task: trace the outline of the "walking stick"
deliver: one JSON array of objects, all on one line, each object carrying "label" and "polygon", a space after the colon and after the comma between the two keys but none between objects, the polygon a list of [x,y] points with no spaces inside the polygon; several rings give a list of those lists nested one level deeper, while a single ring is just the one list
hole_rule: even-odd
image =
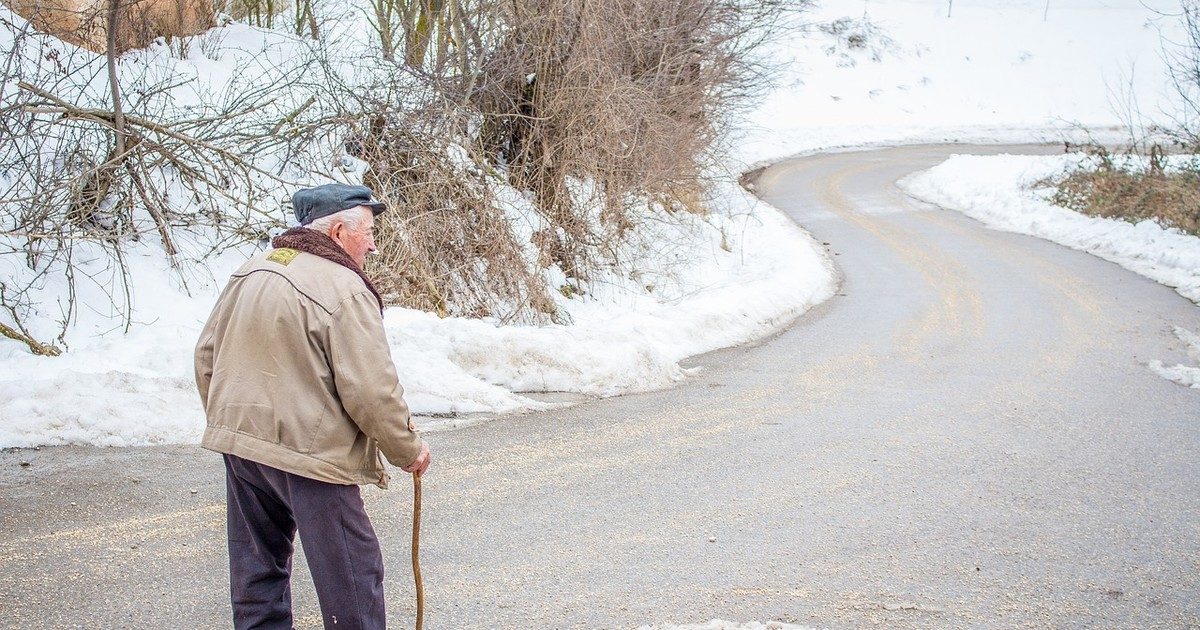
[{"label": "walking stick", "polygon": [[412,558],[412,565],[416,590],[416,630],[423,630],[424,602],[424,592],[419,560],[419,551],[421,508],[421,476],[418,472],[413,474],[414,489],[414,501],[411,550]]}]

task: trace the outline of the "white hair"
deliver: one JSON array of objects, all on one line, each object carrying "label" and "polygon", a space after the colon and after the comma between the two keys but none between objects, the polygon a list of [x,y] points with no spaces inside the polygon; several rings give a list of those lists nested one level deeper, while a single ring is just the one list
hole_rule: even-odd
[{"label": "white hair", "polygon": [[352,231],[359,231],[373,215],[373,211],[366,206],[360,205],[319,218],[303,226],[305,228],[328,234],[335,223],[341,222]]}]

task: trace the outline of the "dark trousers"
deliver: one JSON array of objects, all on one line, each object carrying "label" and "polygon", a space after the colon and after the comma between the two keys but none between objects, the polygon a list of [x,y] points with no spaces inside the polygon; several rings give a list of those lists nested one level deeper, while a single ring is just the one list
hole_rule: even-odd
[{"label": "dark trousers", "polygon": [[383,582],[383,563],[378,541],[364,508],[358,486],[336,485],[303,477],[231,455],[225,455],[228,513],[227,522],[233,615],[235,629],[292,629],[290,580],[294,537],[298,530],[317,594],[325,627],[343,630],[386,628]]}]

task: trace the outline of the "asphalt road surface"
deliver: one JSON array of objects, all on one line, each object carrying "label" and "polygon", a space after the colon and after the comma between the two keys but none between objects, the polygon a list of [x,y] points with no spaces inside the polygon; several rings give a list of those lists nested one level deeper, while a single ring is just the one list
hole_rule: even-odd
[{"label": "asphalt road surface", "polygon": [[[779,620],[823,627],[1180,627],[1200,625],[1200,393],[1163,380],[1146,369],[1147,360],[1186,360],[1171,326],[1200,329],[1200,310],[1169,289],[1094,257],[1037,239],[987,230],[969,218],[907,199],[893,184],[902,175],[934,165],[951,153],[1054,152],[1046,147],[924,146],[811,156],[782,163],[761,174],[760,191],[828,246],[844,277],[839,294],[767,341],[696,357],[704,373],[671,390],[609,399],[430,435],[436,460],[425,482],[423,561],[428,599],[427,628],[632,628],[644,623]],[[217,455],[185,446],[129,449],[57,448],[0,453],[0,625],[25,628],[207,628],[228,626],[223,470]],[[364,492],[384,549],[391,624],[409,627],[414,607],[409,562],[410,486],[400,474],[392,490]],[[298,628],[321,623],[304,563],[298,559],[294,588]]]}]

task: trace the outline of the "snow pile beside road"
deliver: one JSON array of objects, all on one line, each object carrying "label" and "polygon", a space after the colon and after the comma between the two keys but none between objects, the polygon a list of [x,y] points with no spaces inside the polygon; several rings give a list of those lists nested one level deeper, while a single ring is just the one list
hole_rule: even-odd
[{"label": "snow pile beside road", "polygon": [[642,626],[636,630],[808,630],[808,627],[773,621],[765,623],[753,622],[740,624],[717,619],[705,624],[683,625],[664,625]]},{"label": "snow pile beside road", "polygon": [[1065,154],[1053,156],[998,155],[994,156],[955,155],[936,167],[910,176],[898,182],[902,189],[917,198],[964,213],[995,229],[1037,236],[1096,255],[1173,288],[1192,301],[1200,304],[1200,238],[1145,220],[1135,224],[1120,220],[1091,217],[1055,205],[1046,200],[1048,191],[1034,188],[1035,182],[1068,169],[1087,168],[1090,157]]},{"label": "snow pile beside road", "polygon": [[[590,286],[592,293],[586,300],[559,300],[559,306],[572,316],[573,324],[540,327],[496,326],[481,320],[439,319],[428,313],[398,310],[389,327],[396,336],[411,335],[452,343],[446,355],[472,376],[514,391],[558,391],[604,396],[664,387],[686,376],[677,362],[686,357],[763,336],[832,294],[833,271],[815,241],[779,212],[753,200],[731,186],[720,205],[741,212],[723,213],[683,226],[667,221],[641,228],[644,250],[632,254],[651,266],[613,275]],[[409,344],[395,343],[398,353]],[[733,251],[721,249],[723,239]]]},{"label": "snow pile beside road", "polygon": [[[665,387],[688,376],[678,363],[686,357],[767,335],[833,293],[833,269],[817,243],[775,209],[756,201],[731,182],[718,187],[714,213],[706,217],[647,215],[641,243],[629,244],[622,254],[627,264],[594,281],[586,297],[555,296],[559,307],[571,317],[570,325],[504,326],[489,320],[445,318],[412,309],[388,308],[384,319],[400,379],[415,414],[529,411],[547,406],[523,396],[522,392],[559,391],[605,396]],[[0,447],[70,444],[115,446],[196,442],[205,424],[192,375],[191,349],[225,279],[250,252],[232,252],[214,263],[207,286],[192,285],[193,297],[186,297],[151,252],[130,262],[137,322],[128,334],[102,328],[105,318],[93,318],[90,331],[61,358],[34,357],[16,342],[0,343]]]}]

